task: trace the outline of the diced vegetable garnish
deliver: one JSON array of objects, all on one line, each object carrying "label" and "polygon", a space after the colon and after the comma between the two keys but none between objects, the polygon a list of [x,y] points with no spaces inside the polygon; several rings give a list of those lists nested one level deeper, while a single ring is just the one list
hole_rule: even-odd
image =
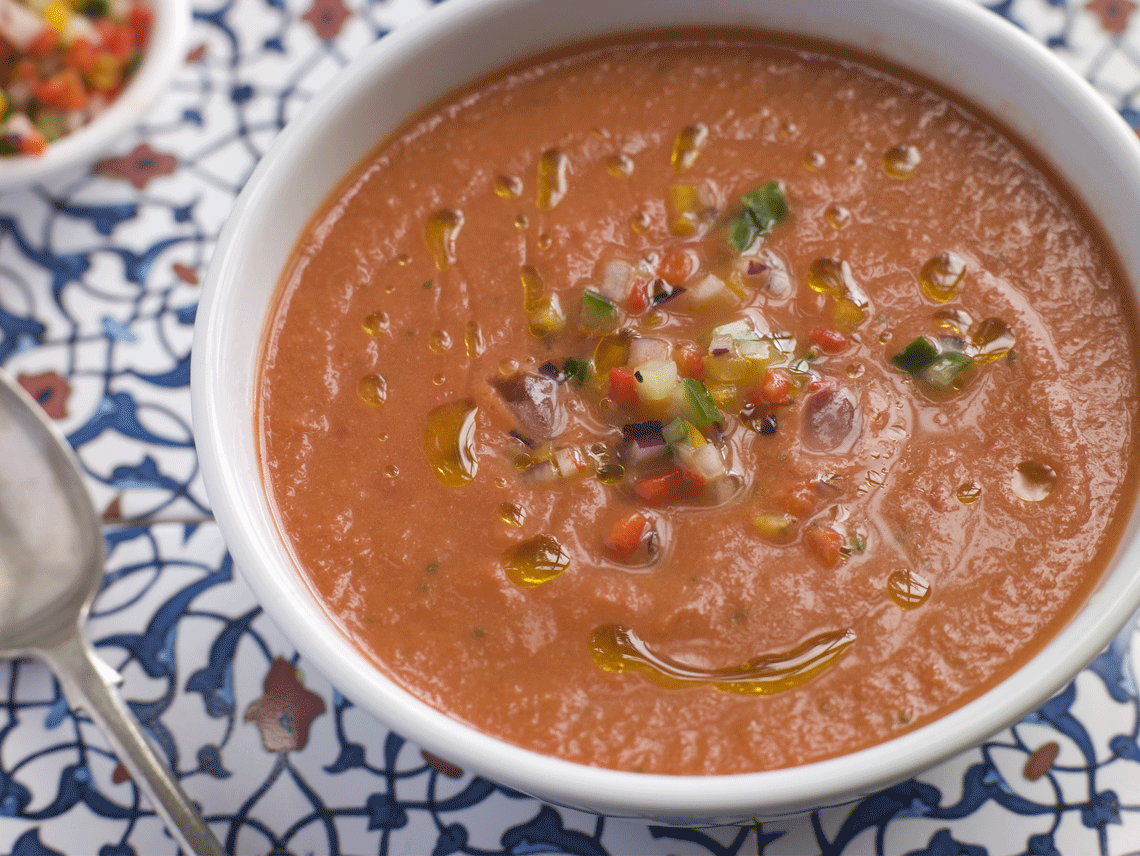
[{"label": "diced vegetable garnish", "polygon": [[584,329],[597,331],[610,330],[617,326],[618,319],[617,308],[611,300],[587,288],[582,295],[579,313],[579,322]]},{"label": "diced vegetable garnish", "polygon": [[633,492],[649,505],[655,506],[680,499],[685,489],[685,480],[680,470],[675,469],[662,473],[645,477],[634,483]]},{"label": "diced vegetable garnish", "polygon": [[626,410],[630,410],[638,403],[637,382],[632,369],[625,366],[611,368],[609,372],[607,397],[618,407]]},{"label": "diced vegetable garnish", "polygon": [[57,0],[47,3],[0,0],[0,42],[5,54],[0,65],[0,84],[4,97],[3,112],[4,122],[0,130],[0,154],[40,154],[47,144],[71,132],[92,119],[116,98],[141,62],[142,54],[150,35],[154,11],[144,3],[97,0],[74,4]]},{"label": "diced vegetable garnish", "polygon": [[699,381],[689,378],[682,378],[675,394],[674,399],[682,415],[690,421],[698,425],[703,425],[723,420],[723,415],[710,396],[704,384]]},{"label": "diced vegetable garnish", "polygon": [[937,345],[927,336],[919,336],[891,358],[892,362],[898,367],[910,374],[915,375],[932,365],[938,357],[939,353]]},{"label": "diced vegetable garnish", "polygon": [[[634,370],[634,376],[637,383],[637,394],[641,401],[651,403],[665,401],[678,385],[678,375],[676,363],[669,359],[654,359],[643,363]],[[698,383],[693,380],[689,383]]]},{"label": "diced vegetable garnish", "polygon": [[729,244],[739,252],[743,253],[750,249],[758,238],[767,233],[788,214],[787,202],[777,182],[772,181],[763,187],[744,195],[741,199],[742,209],[729,219],[726,236]]},{"label": "diced vegetable garnish", "polygon": [[589,376],[590,366],[589,361],[572,358],[568,358],[564,363],[562,371],[568,380],[571,380],[578,385],[583,385]]},{"label": "diced vegetable garnish", "polygon": [[973,365],[974,361],[970,356],[957,352],[949,351],[939,355],[934,362],[923,370],[922,375],[925,380],[933,386],[942,389],[949,388],[961,374]]},{"label": "diced vegetable garnish", "polygon": [[640,547],[643,537],[649,528],[649,520],[642,512],[633,512],[621,518],[614,523],[604,541],[608,548],[621,555],[628,555],[634,553]]}]

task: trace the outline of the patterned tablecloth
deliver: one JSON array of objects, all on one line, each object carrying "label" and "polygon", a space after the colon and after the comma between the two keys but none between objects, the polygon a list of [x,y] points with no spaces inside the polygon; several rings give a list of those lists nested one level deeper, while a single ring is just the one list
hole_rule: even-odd
[{"label": "patterned tablecloth", "polygon": [[[429,11],[425,0],[197,0],[187,61],[165,98],[109,157],[89,169],[0,197],[0,361],[39,400],[75,445],[105,522],[110,562],[89,630],[105,658],[125,675],[124,694],[230,852],[242,854],[718,854],[854,854],[1082,856],[1140,854],[1140,707],[1134,667],[1140,636],[1129,629],[1064,691],[1025,721],[930,772],[859,803],[790,821],[711,829],[678,829],[557,809],[479,778],[405,741],[353,705],[297,655],[237,575],[214,523],[198,472],[189,414],[189,356],[200,278],[236,194],[281,127],[359,51],[391,29]],[[49,672],[36,662],[0,664],[0,850],[21,856],[163,854],[177,849],[86,717],[69,706]],[[1133,0],[1004,0],[993,7],[1039,38],[1097,86],[1134,126],[1140,127],[1140,15]]]}]

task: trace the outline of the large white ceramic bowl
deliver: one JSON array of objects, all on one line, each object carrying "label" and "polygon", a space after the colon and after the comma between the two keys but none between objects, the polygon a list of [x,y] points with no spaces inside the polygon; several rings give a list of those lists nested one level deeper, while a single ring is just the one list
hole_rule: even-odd
[{"label": "large white ceramic bowl", "polygon": [[127,86],[109,107],[84,126],[50,144],[42,156],[18,155],[0,156],[0,191],[25,187],[46,178],[91,165],[138,122],[164,91],[184,61],[190,26],[190,0],[149,0],[154,10],[152,31],[142,62]]},{"label": "large white ceramic bowl", "polygon": [[1037,149],[1096,214],[1133,283],[1140,283],[1140,242],[1133,240],[1140,213],[1140,147],[1133,132],[1087,85],[1034,40],[969,0],[576,0],[570,15],[565,0],[450,0],[417,22],[382,39],[288,126],[249,180],[225,228],[205,284],[195,334],[192,384],[195,434],[207,488],[219,524],[237,564],[265,607],[306,657],[358,703],[404,735],[449,760],[509,786],[561,804],[606,813],[680,822],[719,822],[751,817],[769,818],[855,798],[895,782],[975,744],[1023,716],[1064,685],[1111,640],[1140,605],[1140,542],[1135,512],[1117,555],[1089,603],[1038,656],[988,693],[934,723],[855,754],[792,768],[744,775],[693,777],[636,774],[589,767],[539,755],[471,730],[413,698],[381,673],[339,632],[294,569],[263,490],[253,415],[262,326],[288,255],[312,213],[343,177],[379,140],[422,106],[514,59],[573,40],[617,31],[690,24],[746,25],[822,38],[880,56],[939,82],[1001,120]]}]

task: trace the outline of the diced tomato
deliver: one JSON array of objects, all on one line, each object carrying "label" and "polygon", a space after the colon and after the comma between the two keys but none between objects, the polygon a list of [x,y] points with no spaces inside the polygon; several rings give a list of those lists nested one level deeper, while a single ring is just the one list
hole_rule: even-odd
[{"label": "diced tomato", "polygon": [[87,103],[87,93],[80,75],[75,69],[67,68],[55,74],[35,88],[35,98],[40,106],[62,110],[81,110]]},{"label": "diced tomato", "polygon": [[87,74],[96,68],[97,60],[97,51],[86,38],[77,37],[68,48],[65,55],[66,63],[83,74]]},{"label": "diced tomato", "polygon": [[657,275],[672,285],[679,285],[692,276],[696,271],[698,265],[696,260],[690,251],[678,248],[674,248],[665,252],[656,269]]},{"label": "diced tomato", "polygon": [[148,4],[136,3],[131,8],[128,14],[128,25],[134,37],[134,47],[141,49],[148,43],[153,23],[153,10]]},{"label": "diced tomato", "polygon": [[849,338],[841,332],[828,328],[817,327],[810,331],[809,338],[812,343],[819,347],[822,352],[829,354],[839,353],[849,345]]},{"label": "diced tomato", "polygon": [[633,491],[644,501],[650,505],[660,505],[679,498],[683,495],[685,487],[684,477],[679,470],[674,469],[667,472],[643,478],[633,484]]},{"label": "diced tomato", "polygon": [[104,19],[94,22],[100,37],[100,46],[106,51],[126,58],[135,46],[135,39],[134,34],[129,26],[118,23]]},{"label": "diced tomato", "polygon": [[43,154],[46,150],[48,143],[47,139],[38,133],[34,135],[22,136],[15,140],[16,146],[22,154],[37,156]]},{"label": "diced tomato", "polygon": [[634,408],[638,402],[637,383],[633,370],[625,366],[611,368],[609,374],[607,395],[614,404],[623,409],[629,410]]},{"label": "diced tomato", "polygon": [[48,57],[59,48],[60,37],[57,31],[49,27],[44,27],[32,40],[27,46],[26,51],[29,56],[40,58]]},{"label": "diced tomato", "polygon": [[802,519],[815,509],[817,501],[817,495],[809,482],[800,482],[789,486],[774,495],[773,500],[784,507],[789,515]]},{"label": "diced tomato", "polygon": [[622,555],[628,555],[634,553],[639,547],[648,525],[648,520],[642,512],[633,512],[618,520],[614,523],[604,541],[606,547]]},{"label": "diced tomato", "polygon": [[686,469],[681,471],[686,491],[690,495],[698,496],[703,493],[707,485],[707,480],[704,475],[696,471]]},{"label": "diced tomato", "polygon": [[13,70],[12,77],[12,81],[19,81],[33,87],[39,84],[40,80],[40,74],[34,63],[30,60],[25,58],[18,61]]},{"label": "diced tomato", "polygon": [[627,305],[629,310],[634,313],[639,313],[644,311],[649,306],[649,283],[646,278],[638,276],[633,279],[630,286],[630,291],[627,300]]},{"label": "diced tomato", "polygon": [[699,380],[703,380],[705,373],[705,355],[691,345],[685,345],[677,350],[674,357],[678,367],[679,376]]},{"label": "diced tomato", "polygon": [[838,566],[842,559],[841,549],[843,538],[840,533],[828,526],[817,524],[810,524],[803,529],[803,539],[810,552],[816,556],[824,566],[830,568]]},{"label": "diced tomato", "polygon": [[784,404],[789,402],[792,385],[791,379],[787,372],[779,368],[774,369],[770,368],[765,371],[760,387],[760,394],[764,401],[770,404]]}]

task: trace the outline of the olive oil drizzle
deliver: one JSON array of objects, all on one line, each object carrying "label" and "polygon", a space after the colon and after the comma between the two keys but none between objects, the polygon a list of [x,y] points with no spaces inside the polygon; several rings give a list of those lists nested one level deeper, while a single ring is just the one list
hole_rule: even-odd
[{"label": "olive oil drizzle", "polygon": [[591,636],[591,647],[595,663],[607,672],[639,672],[658,686],[673,689],[700,686],[746,695],[767,696],[797,687],[835,664],[855,641],[855,632],[849,628],[817,634],[791,650],[758,656],[741,665],[712,669],[689,666],[668,657],[656,654],[634,631],[617,625],[608,625],[597,628]]}]

